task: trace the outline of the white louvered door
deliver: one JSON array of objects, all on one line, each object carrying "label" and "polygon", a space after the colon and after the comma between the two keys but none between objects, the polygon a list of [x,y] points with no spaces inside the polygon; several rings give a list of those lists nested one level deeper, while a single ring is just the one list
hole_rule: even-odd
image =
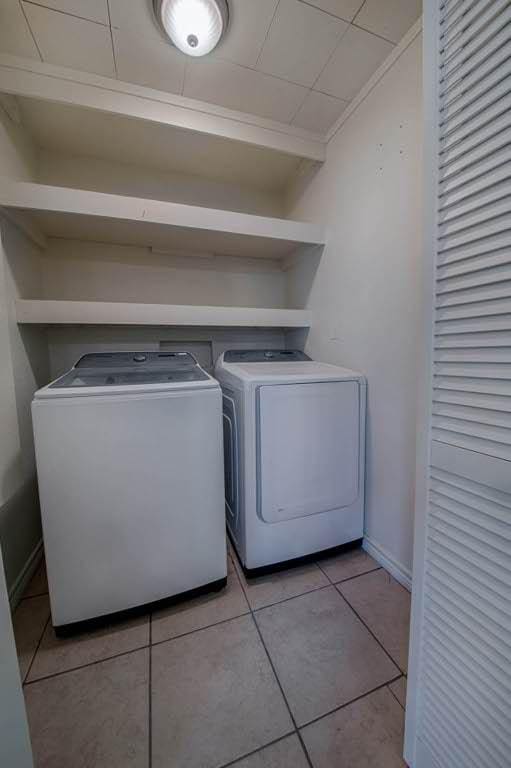
[{"label": "white louvered door", "polygon": [[408,690],[405,757],[412,768],[511,768],[511,0],[424,0],[425,158],[425,251],[427,354],[421,378],[423,411],[419,440],[411,652]]}]

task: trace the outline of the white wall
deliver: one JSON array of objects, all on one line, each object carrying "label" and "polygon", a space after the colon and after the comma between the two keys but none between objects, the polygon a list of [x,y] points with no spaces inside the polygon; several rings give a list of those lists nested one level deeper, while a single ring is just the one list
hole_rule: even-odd
[{"label": "white wall", "polygon": [[33,181],[36,176],[37,160],[37,151],[29,137],[17,121],[17,103],[13,97],[0,94],[0,174],[6,176],[25,181]]},{"label": "white wall", "polygon": [[290,216],[327,225],[329,242],[318,266],[305,259],[290,274],[290,302],[312,309],[314,320],[306,348],[313,358],[340,364],[362,371],[368,378],[367,486],[366,535],[407,574],[411,572],[416,420],[416,372],[417,364],[420,238],[421,108],[421,36],[417,36],[352,113],[329,143],[326,163],[310,182],[294,192],[290,199]]},{"label": "white wall", "polygon": [[117,194],[163,200],[193,205],[278,217],[283,215],[284,205],[284,195],[238,184],[211,180],[190,174],[174,173],[167,171],[159,172],[151,168],[108,161],[91,157],[61,154],[42,150],[37,157],[37,180],[41,183],[59,186],[73,187]]},{"label": "white wall", "polygon": [[21,768],[33,768],[32,754],[20,676],[20,671],[12,627],[6,586],[3,569],[2,556],[0,551],[0,712],[0,765]]},{"label": "white wall", "polygon": [[21,585],[25,571],[32,558],[37,556],[41,539],[41,533],[30,404],[35,390],[49,379],[49,365],[46,332],[43,328],[17,325],[14,313],[13,300],[16,296],[31,294],[41,290],[39,250],[27,237],[8,221],[0,217],[0,303],[2,307],[0,318],[0,346],[2,357],[2,384],[0,388],[0,403],[2,446],[0,457],[0,541],[2,545],[7,584],[11,593]]},{"label": "white wall", "polygon": [[164,303],[286,308],[286,274],[281,270],[278,262],[272,260],[220,257],[205,258],[186,254],[180,256],[152,253],[149,248],[49,238],[42,262],[43,270],[42,296],[48,299],[116,301],[151,303]]},{"label": "white wall", "polygon": [[208,328],[172,328],[88,326],[76,327],[56,326],[48,330],[48,341],[50,360],[50,373],[52,379],[66,372],[81,356],[90,352],[105,351],[122,351],[172,349],[191,351],[206,369],[212,369],[219,355],[227,349],[240,348],[284,348],[286,340],[284,332],[279,329],[259,329],[237,328],[222,329]]},{"label": "white wall", "polygon": [[[0,508],[0,538],[8,588],[12,594],[21,583],[32,555],[37,553],[41,536],[30,412],[30,403],[34,389],[49,376],[47,348],[44,331],[40,329],[20,329],[14,320],[13,297],[42,290],[39,266],[39,250],[9,221],[0,215],[0,360]],[[17,179],[30,180],[35,175],[35,150],[19,125],[0,106],[0,162],[3,173]]]}]

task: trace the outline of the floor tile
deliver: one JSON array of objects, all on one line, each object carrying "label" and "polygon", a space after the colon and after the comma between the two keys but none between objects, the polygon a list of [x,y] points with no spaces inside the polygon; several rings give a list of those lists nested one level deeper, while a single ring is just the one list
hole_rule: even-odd
[{"label": "floor tile", "polygon": [[152,647],[152,751],[154,768],[215,768],[240,757],[292,731],[292,722],[251,616],[245,616]]},{"label": "floor tile", "polygon": [[346,703],[397,676],[399,671],[335,589],[329,587],[262,610],[254,614],[297,723],[301,725]]},{"label": "floor tile", "polygon": [[404,676],[392,683],[388,685],[390,689],[404,709],[406,706],[407,680]]},{"label": "floor tile", "polygon": [[13,624],[22,681],[24,680],[45,627],[50,616],[50,608],[48,596],[41,596],[21,600],[14,614]]},{"label": "floor tile", "polygon": [[25,686],[25,697],[36,768],[148,768],[148,685],[149,653],[148,648],[107,661]]},{"label": "floor tile", "polygon": [[221,591],[208,594],[161,611],[155,612],[152,617],[152,642],[156,643],[229,619],[234,618],[249,612],[249,607],[242,590],[240,582],[232,561],[228,557],[228,579],[227,586]]},{"label": "floor tile", "polygon": [[250,756],[235,763],[232,768],[308,768],[308,763],[303,749],[297,736],[293,734],[269,746]]},{"label": "floor tile", "polygon": [[382,569],[338,585],[338,588],[366,624],[380,641],[404,673],[407,669],[410,615],[410,593]]},{"label": "floor tile", "polygon": [[319,561],[319,565],[333,583],[336,583],[374,570],[380,567],[376,561],[361,548],[352,549],[332,557],[327,557]]},{"label": "floor tile", "polygon": [[48,586],[46,568],[44,557],[39,564],[26,589],[23,597],[30,597],[42,595],[48,593]]},{"label": "floor tile", "polygon": [[302,735],[313,764],[314,768],[383,768],[401,768],[406,765],[402,758],[404,731],[404,712],[388,689],[385,687],[302,729]]},{"label": "floor tile", "polygon": [[238,571],[249,602],[253,610],[257,610],[261,608],[329,585],[329,581],[319,567],[315,563],[291,567],[287,569],[258,577],[246,578],[238,563]]},{"label": "floor tile", "polygon": [[64,638],[57,637],[50,622],[47,626],[28,677],[29,681],[79,667],[130,651],[138,649],[149,644],[149,617],[146,616],[123,622],[117,622],[102,628]]}]

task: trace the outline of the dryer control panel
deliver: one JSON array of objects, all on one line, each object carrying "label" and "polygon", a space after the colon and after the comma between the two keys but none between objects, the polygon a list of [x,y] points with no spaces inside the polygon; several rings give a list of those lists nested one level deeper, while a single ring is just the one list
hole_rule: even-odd
[{"label": "dryer control panel", "polygon": [[280,363],[288,361],[292,362],[303,361],[309,361],[312,359],[301,351],[297,350],[259,349],[261,350],[229,350],[224,353],[224,362],[229,363],[272,362],[276,362]]}]

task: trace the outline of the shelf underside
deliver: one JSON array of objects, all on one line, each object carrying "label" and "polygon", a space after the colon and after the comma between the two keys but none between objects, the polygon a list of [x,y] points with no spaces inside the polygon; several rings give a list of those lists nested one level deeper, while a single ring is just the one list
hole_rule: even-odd
[{"label": "shelf underside", "polygon": [[154,170],[160,173],[172,173],[189,174],[227,183],[251,186],[268,192],[280,193],[291,185],[306,161],[301,157],[244,143],[158,123],[56,102],[18,98],[24,123],[37,146],[49,151],[96,158]]},{"label": "shelf underside", "polygon": [[83,215],[47,212],[35,214],[31,212],[32,217],[41,231],[48,236],[71,239],[139,246],[149,246],[154,249],[171,252],[177,250],[212,253],[230,256],[258,257],[275,259],[292,255],[298,247],[296,241],[256,237],[241,234],[192,229],[171,225],[137,221],[122,221],[117,219]]}]

